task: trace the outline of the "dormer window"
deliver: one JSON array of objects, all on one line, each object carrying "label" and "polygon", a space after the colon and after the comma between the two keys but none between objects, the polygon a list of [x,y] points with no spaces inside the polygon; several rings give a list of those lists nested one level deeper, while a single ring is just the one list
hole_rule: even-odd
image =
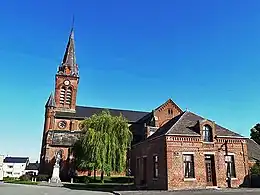
[{"label": "dormer window", "polygon": [[204,125],[202,130],[203,140],[205,142],[212,142],[213,140],[213,136],[212,129],[210,125]]}]

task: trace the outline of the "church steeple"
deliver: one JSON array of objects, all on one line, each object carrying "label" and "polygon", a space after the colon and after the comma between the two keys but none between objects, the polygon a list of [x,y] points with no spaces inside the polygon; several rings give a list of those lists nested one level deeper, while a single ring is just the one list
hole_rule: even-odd
[{"label": "church steeple", "polygon": [[77,77],[79,76],[78,67],[76,61],[75,47],[74,32],[74,28],[72,27],[69,38],[64,55],[61,65],[59,67],[58,71],[58,75],[64,75]]},{"label": "church steeple", "polygon": [[76,62],[75,49],[74,30],[73,26],[72,28],[69,37],[69,38],[61,65],[59,66],[58,71],[56,75],[55,90],[55,95],[54,97],[56,109],[58,109],[64,111],[75,112],[76,106],[76,102],[77,92],[79,81],[79,74],[78,67]]}]

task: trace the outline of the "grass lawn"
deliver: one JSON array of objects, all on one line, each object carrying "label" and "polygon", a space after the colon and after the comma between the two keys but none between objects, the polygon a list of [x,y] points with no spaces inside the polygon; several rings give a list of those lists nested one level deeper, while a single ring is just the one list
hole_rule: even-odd
[{"label": "grass lawn", "polygon": [[3,182],[6,183],[19,184],[34,185],[38,185],[38,182],[27,181],[13,180],[7,180]]},{"label": "grass lawn", "polygon": [[72,184],[67,183],[63,186],[66,187],[70,189],[85,190],[91,190],[104,191],[109,192],[117,190],[130,190],[134,189],[133,181],[133,177],[113,177],[105,176],[104,179],[104,183],[101,183],[100,177],[96,177],[96,179],[95,181],[93,176],[90,177],[88,176],[83,176],[79,177],[76,177],[74,181],[76,182]]}]

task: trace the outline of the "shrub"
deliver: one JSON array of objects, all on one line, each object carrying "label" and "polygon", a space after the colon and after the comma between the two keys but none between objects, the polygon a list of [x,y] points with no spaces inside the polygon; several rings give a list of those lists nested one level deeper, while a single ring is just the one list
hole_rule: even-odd
[{"label": "shrub", "polygon": [[90,180],[88,176],[77,176],[77,178],[76,176],[74,180],[76,184],[77,183],[87,183],[85,184],[90,183]]},{"label": "shrub", "polygon": [[5,177],[4,176],[3,181],[11,181],[16,179],[11,177],[7,176],[9,177]]},{"label": "shrub", "polygon": [[251,174],[260,175],[260,163],[255,163],[257,164],[254,164],[250,171],[251,171]]},{"label": "shrub", "polygon": [[50,177],[49,175],[45,174],[40,174],[38,175],[37,176],[37,181],[48,181]]},{"label": "shrub", "polygon": [[31,181],[32,177],[31,175],[26,174],[21,176],[20,176],[19,180],[22,181]]}]

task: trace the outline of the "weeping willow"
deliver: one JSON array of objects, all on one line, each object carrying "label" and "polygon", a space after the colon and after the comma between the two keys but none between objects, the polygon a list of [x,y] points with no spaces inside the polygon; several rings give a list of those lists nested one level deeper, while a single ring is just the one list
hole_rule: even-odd
[{"label": "weeping willow", "polygon": [[79,168],[93,170],[101,169],[101,177],[102,183],[104,173],[110,174],[110,172],[121,172],[126,170],[126,155],[127,151],[130,146],[132,139],[132,134],[128,126],[128,122],[122,115],[118,116],[113,116],[107,111],[103,111],[99,114],[94,114],[92,117],[88,118],[81,122],[80,127],[83,133],[83,135],[74,146],[75,157],[76,159],[76,163]]}]

